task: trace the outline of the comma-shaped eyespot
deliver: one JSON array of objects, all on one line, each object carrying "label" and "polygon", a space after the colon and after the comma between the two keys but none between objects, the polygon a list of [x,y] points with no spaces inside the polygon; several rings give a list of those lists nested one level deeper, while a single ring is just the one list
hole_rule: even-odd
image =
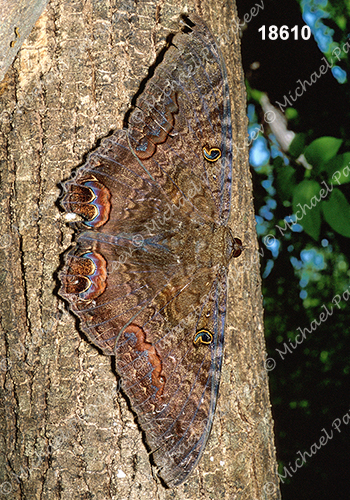
[{"label": "comma-shaped eyespot", "polygon": [[109,219],[111,207],[111,195],[109,189],[97,180],[95,176],[92,175],[83,179],[79,179],[79,183],[68,183],[68,192],[65,196],[62,203],[64,207],[68,212],[72,212],[82,216],[84,219],[84,224],[90,227],[97,228],[105,224]]},{"label": "comma-shaped eyespot", "polygon": [[212,148],[210,149],[206,146],[204,146],[203,149],[203,155],[206,160],[210,162],[214,162],[221,158],[222,154],[220,149],[218,148]]},{"label": "comma-shaped eyespot", "polygon": [[200,329],[196,334],[193,341],[194,345],[204,344],[207,345],[211,344],[213,341],[213,337],[212,333],[207,330],[203,329]]}]

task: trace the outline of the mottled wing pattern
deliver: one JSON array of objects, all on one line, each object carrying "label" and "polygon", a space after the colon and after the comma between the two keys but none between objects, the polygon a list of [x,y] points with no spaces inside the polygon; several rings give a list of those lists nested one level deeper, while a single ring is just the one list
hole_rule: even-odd
[{"label": "mottled wing pattern", "polygon": [[136,103],[136,107],[130,116],[128,130],[118,131],[104,140],[78,171],[76,177],[65,184],[64,209],[82,216],[84,222],[78,224],[76,246],[67,254],[64,268],[60,275],[62,283],[60,294],[70,302],[71,309],[81,320],[81,325],[91,341],[105,353],[116,356],[116,366],[124,389],[143,429],[160,476],[171,487],[181,484],[198,461],[208,438],[216,405],[222,357],[226,293],[226,269],[232,248],[232,239],[226,225],[230,207],[231,149],[230,105],[224,66],[217,46],[207,28],[197,16],[191,15],[176,36]]}]

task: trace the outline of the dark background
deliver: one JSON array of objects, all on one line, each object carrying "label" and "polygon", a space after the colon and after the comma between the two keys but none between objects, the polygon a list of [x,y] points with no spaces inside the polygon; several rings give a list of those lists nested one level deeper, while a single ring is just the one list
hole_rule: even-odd
[{"label": "dark background", "polygon": [[[287,230],[283,237],[275,227],[287,216],[293,213],[291,197],[286,194],[288,179],[288,165],[293,167],[294,195],[302,179],[326,179],[325,174],[307,170],[288,152],[282,153],[268,127],[264,124],[265,147],[268,160],[252,167],[256,213],[260,247],[265,251],[262,260],[266,339],[269,356],[276,362],[269,373],[279,471],[284,476],[283,468],[287,467],[290,473],[281,483],[283,500],[349,499],[350,495],[350,422],[349,378],[350,366],[349,302],[343,299],[338,309],[334,304],[334,296],[343,294],[350,284],[349,260],[350,239],[334,230],[326,221],[321,213],[320,235],[315,239],[300,228],[296,231]],[[272,105],[284,101],[283,95],[294,94],[297,80],[309,80],[312,73],[319,70],[325,56],[312,34],[310,40],[262,40],[258,30],[262,25],[269,26],[303,27],[302,4],[295,0],[283,1],[264,0],[264,7],[242,30],[242,54],[248,92],[248,114],[252,123],[261,124],[264,113],[259,101],[259,91],[267,95]],[[317,138],[330,136],[343,140],[339,153],[350,152],[348,133],[350,129],[349,87],[347,81],[340,84],[329,70],[293,103],[293,110],[287,110],[288,129],[301,134],[305,141],[305,148]],[[303,5],[317,13],[318,8],[326,10],[328,17],[322,18],[320,22],[331,29],[330,35],[334,42],[342,46],[349,31],[349,15],[343,2],[304,2]],[[304,341],[282,358],[275,349],[283,350],[284,342],[293,341],[298,333],[298,327],[309,330]],[[240,19],[259,1],[237,0]],[[266,234],[275,235],[279,246],[272,252],[264,244]],[[295,462],[300,456],[297,451],[310,453],[302,467],[297,468]],[[325,306],[334,313],[326,321],[320,322],[319,317]],[[336,62],[343,71],[349,71],[348,60],[345,56],[342,61]],[[350,200],[349,184],[344,184],[340,188],[346,199]],[[325,429],[329,436],[328,442],[320,445],[321,436],[326,436]],[[316,319],[320,323],[312,332],[309,325]],[[342,421],[338,432],[335,428],[335,419]],[[273,157],[277,155],[280,159],[278,164]]]}]

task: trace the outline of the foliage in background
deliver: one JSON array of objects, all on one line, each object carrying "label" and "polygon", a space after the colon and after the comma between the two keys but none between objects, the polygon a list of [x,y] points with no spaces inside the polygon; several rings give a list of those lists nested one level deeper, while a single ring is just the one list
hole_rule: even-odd
[{"label": "foliage in background", "polygon": [[[247,82],[249,127],[250,136],[255,138],[257,129],[263,130],[252,143],[250,157],[253,173],[257,226],[260,244],[264,250],[262,259],[265,324],[269,357],[270,380],[281,476],[285,475],[282,485],[283,499],[348,498],[348,481],[350,433],[350,423],[336,430],[334,421],[343,417],[350,407],[350,330],[349,326],[350,286],[349,254],[350,250],[350,141],[348,135],[350,128],[350,93],[347,81],[349,70],[348,54],[340,49],[348,42],[350,2],[300,0],[301,15],[311,29],[319,49],[329,62],[333,60],[332,74],[344,107],[344,113],[337,123],[331,99],[320,102],[319,110],[311,114],[303,104],[308,96],[304,96],[285,112],[288,122],[288,129],[297,133],[288,151],[284,153],[262,117],[261,90],[270,95],[270,89],[256,87],[250,78]],[[321,439],[323,429],[327,430],[332,439],[309,456],[299,469],[295,461]],[[274,20],[276,1],[265,2],[265,19],[260,20],[260,24],[279,24]],[[275,81],[271,77],[271,94]],[[310,96],[314,90],[307,88]],[[304,57],[300,53],[300,65]],[[286,94],[292,89],[285,88]]]}]

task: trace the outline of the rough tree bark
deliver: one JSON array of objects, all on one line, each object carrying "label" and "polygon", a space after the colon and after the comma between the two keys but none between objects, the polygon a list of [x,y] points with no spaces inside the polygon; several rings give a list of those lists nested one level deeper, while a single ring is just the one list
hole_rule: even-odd
[{"label": "rough tree bark", "polygon": [[[138,0],[52,0],[39,19],[0,86],[1,237],[0,242],[1,329],[0,360],[1,392],[1,434],[0,495],[13,499],[200,499],[279,499],[279,495],[265,359],[259,267],[246,139],[247,135],[246,100],[241,62],[236,10],[232,0]],[[187,9],[198,11],[218,39],[226,61],[231,89],[233,130],[239,153],[235,157],[231,227],[247,246],[240,259],[235,260],[230,269],[226,342],[219,400],[211,436],[202,460],[187,482],[174,490],[166,489],[153,478],[149,458],[139,430],[118,385],[111,361],[85,340],[63,301],[57,297],[57,276],[62,252],[70,246],[72,231],[64,223],[57,201],[60,195],[59,182],[67,178],[102,137],[113,129],[122,127],[122,121],[134,95],[170,31],[177,30],[179,14]]]},{"label": "rough tree bark", "polygon": [[13,61],[24,40],[28,37],[35,23],[47,4],[49,0],[0,0],[0,81],[3,79],[9,67]]}]

